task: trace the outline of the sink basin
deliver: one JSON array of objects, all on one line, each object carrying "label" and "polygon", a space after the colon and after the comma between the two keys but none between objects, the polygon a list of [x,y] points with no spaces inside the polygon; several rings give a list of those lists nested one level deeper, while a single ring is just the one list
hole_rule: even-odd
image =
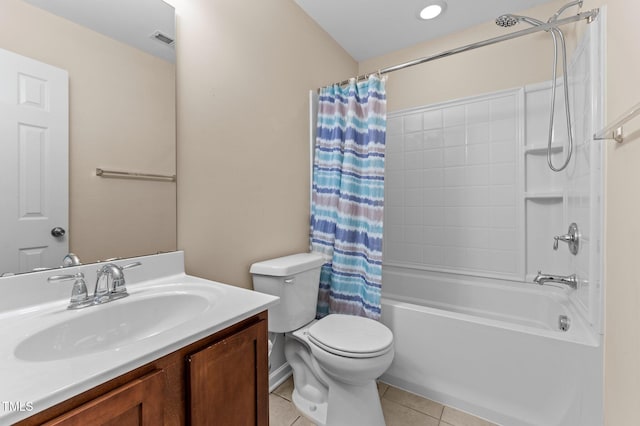
[{"label": "sink basin", "polygon": [[166,331],[194,318],[199,314],[211,307],[213,303],[210,298],[197,294],[171,292],[140,296],[132,295],[127,298],[111,302],[103,305],[91,307],[76,311],[68,311],[59,315],[73,316],[71,318],[45,328],[26,338],[17,345],[14,352],[16,358],[26,361],[40,362],[66,359],[109,350],[113,350],[133,342],[142,340]]}]

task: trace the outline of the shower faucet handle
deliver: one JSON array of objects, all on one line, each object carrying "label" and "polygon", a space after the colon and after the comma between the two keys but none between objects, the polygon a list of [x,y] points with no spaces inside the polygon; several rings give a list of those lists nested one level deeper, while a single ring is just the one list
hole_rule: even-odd
[{"label": "shower faucet handle", "polygon": [[563,235],[555,236],[554,239],[553,249],[557,251],[559,240],[567,243],[570,252],[574,255],[578,254],[579,246],[579,233],[578,228],[576,223],[572,223],[568,229],[568,233]]}]

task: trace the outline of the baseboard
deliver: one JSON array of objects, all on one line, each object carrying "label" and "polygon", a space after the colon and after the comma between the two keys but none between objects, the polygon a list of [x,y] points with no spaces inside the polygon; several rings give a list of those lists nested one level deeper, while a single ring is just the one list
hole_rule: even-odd
[{"label": "baseboard", "polygon": [[273,392],[276,388],[286,381],[292,374],[291,366],[286,362],[274,371],[269,373],[269,392]]}]

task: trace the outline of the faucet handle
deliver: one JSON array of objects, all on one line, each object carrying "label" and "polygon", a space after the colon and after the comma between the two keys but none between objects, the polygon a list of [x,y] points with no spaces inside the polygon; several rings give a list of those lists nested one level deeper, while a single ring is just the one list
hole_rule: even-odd
[{"label": "faucet handle", "polygon": [[571,223],[568,230],[567,234],[555,236],[554,239],[553,249],[556,250],[558,249],[558,242],[560,241],[567,242],[569,250],[573,255],[577,255],[579,248],[579,240],[580,240],[578,228],[576,223]]},{"label": "faucet handle", "polygon": [[133,268],[143,264],[140,262],[135,262],[122,266],[114,265],[119,271],[117,278],[114,273],[113,277],[112,298],[117,298],[124,297],[128,295],[126,288],[126,283],[124,274],[122,270]]},{"label": "faucet handle", "polygon": [[568,243],[570,243],[573,241],[573,237],[569,234],[565,234],[565,235],[554,236],[554,241],[553,248],[554,250],[558,250],[558,242],[561,241]]},{"label": "faucet handle", "polygon": [[121,269],[128,269],[140,266],[143,264],[140,262],[133,262],[133,263],[122,266]]},{"label": "faucet handle", "polygon": [[70,303],[66,309],[77,309],[91,305],[92,302],[89,298],[87,288],[84,279],[84,275],[81,271],[75,274],[63,275],[58,275],[52,276],[47,279],[50,282],[57,282],[75,280],[72,290],[70,301]]},{"label": "faucet handle", "polygon": [[76,274],[57,275],[51,276],[47,278],[47,282],[52,282],[67,281],[78,278],[84,279],[84,274],[80,272]]}]

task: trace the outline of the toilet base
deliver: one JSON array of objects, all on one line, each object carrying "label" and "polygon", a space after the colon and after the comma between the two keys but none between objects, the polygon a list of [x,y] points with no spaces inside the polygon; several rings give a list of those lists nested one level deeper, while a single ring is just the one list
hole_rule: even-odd
[{"label": "toilet base", "polygon": [[294,388],[292,398],[295,406],[303,415],[318,426],[351,426],[356,425],[379,426],[385,426],[384,419],[376,382],[372,381],[364,385],[352,386],[342,384],[341,386],[329,386],[328,403],[316,403],[306,399]]},{"label": "toilet base", "polygon": [[381,403],[375,379],[383,373],[390,365],[394,355],[393,347],[381,355],[370,358],[353,358],[335,355],[326,351],[310,342],[307,330],[316,322],[314,321],[297,330],[285,334],[285,357],[292,369],[294,378],[293,402],[297,409],[307,418],[319,426],[385,426]]},{"label": "toilet base", "polygon": [[306,399],[294,388],[292,395],[292,400],[297,409],[307,418],[312,422],[318,426],[326,426],[327,410],[328,403],[317,403]]}]

